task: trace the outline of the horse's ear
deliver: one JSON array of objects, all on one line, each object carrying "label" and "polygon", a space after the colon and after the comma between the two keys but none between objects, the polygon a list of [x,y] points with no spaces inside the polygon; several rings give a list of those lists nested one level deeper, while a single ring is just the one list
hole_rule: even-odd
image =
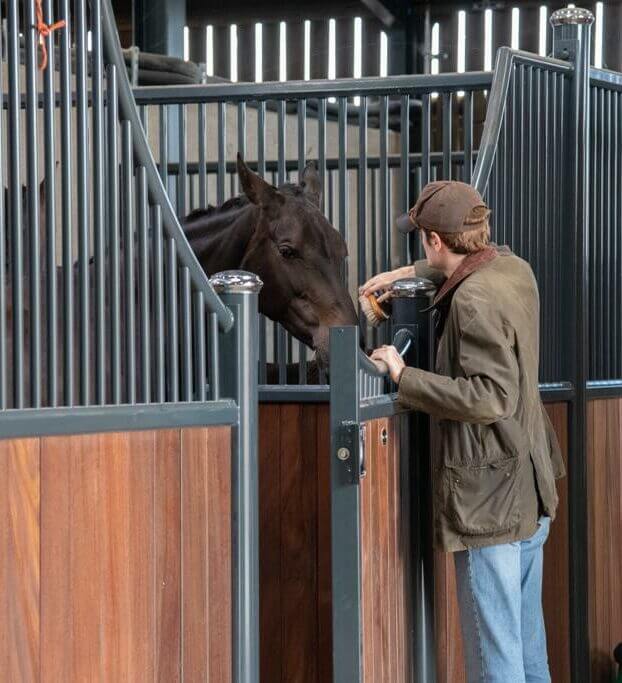
[{"label": "horse's ear", "polygon": [[252,203],[270,211],[276,213],[285,202],[284,196],[273,186],[249,169],[239,154],[237,156],[237,169],[240,180],[241,186],[245,194]]},{"label": "horse's ear", "polygon": [[321,185],[321,181],[314,162],[308,162],[304,169],[301,176],[300,185],[303,189],[305,197],[306,197],[316,205],[319,207],[320,205],[322,190]]}]

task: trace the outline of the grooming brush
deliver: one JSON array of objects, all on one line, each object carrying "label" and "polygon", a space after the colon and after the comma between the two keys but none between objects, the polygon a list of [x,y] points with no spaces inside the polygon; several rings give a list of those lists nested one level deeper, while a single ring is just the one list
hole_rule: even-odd
[{"label": "grooming brush", "polygon": [[359,302],[361,310],[370,324],[374,327],[376,327],[389,318],[389,314],[378,301],[378,293],[373,293],[369,295],[359,297]]}]

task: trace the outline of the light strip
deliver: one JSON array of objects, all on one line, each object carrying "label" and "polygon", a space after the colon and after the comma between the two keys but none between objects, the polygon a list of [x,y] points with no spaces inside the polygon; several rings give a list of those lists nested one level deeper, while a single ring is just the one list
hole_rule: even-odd
[{"label": "light strip", "polygon": [[237,24],[232,24],[230,27],[230,80],[233,82],[237,82],[238,78],[238,65],[237,61],[238,57]]},{"label": "light strip", "polygon": [[602,68],[603,58],[603,2],[597,2],[595,8],[595,22],[594,45],[594,66],[597,68]]},{"label": "light strip", "polygon": [[305,20],[304,25],[304,80],[310,80],[310,68],[311,36],[311,20]]},{"label": "light strip", "polygon": [[334,80],[336,76],[336,19],[329,19],[328,54],[328,79]]},{"label": "light strip", "polygon": [[[438,22],[435,22],[432,27],[431,36],[431,49],[432,55],[438,55],[440,47],[440,26]],[[437,56],[433,56],[431,60],[431,74],[439,74],[439,60]]]},{"label": "light strip", "polygon": [[[362,74],[362,17],[355,17],[354,22],[354,37],[353,60],[353,78],[361,78]],[[356,106],[360,106],[360,97],[356,96],[352,99]]]},{"label": "light strip", "polygon": [[465,72],[466,62],[466,11],[458,11],[458,39],[457,62],[457,71],[461,73]]},{"label": "light strip", "polygon": [[386,31],[380,31],[380,44],[379,67],[379,75],[382,77],[386,77],[388,74],[388,37]]},{"label": "light strip", "polygon": [[539,56],[546,56],[547,50],[548,15],[548,10],[546,6],[542,5],[539,11]]},{"label": "light strip", "polygon": [[205,64],[205,70],[207,76],[214,76],[214,61],[213,38],[213,25],[206,25],[206,41]]},{"label": "light strip", "polygon": [[260,84],[263,80],[263,26],[261,22],[257,22],[255,25],[255,81]]},{"label": "light strip", "polygon": [[189,27],[184,25],[183,34],[183,55],[184,61],[189,61]]},{"label": "light strip", "polygon": [[486,9],[484,13],[484,71],[492,71],[492,9]]},{"label": "light strip", "polygon": [[520,12],[519,8],[515,7],[512,10],[511,37],[511,47],[515,50],[519,49],[519,42],[520,20]]},{"label": "light strip", "polygon": [[286,35],[287,27],[286,22],[281,21],[279,25],[279,81],[287,81],[287,39]]}]

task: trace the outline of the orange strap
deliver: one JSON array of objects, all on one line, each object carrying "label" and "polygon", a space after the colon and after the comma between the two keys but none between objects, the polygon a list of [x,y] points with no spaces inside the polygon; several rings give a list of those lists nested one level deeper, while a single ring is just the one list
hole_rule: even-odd
[{"label": "orange strap", "polygon": [[39,43],[41,47],[41,60],[39,66],[39,70],[45,70],[48,62],[46,39],[54,31],[61,28],[64,28],[66,24],[65,20],[61,20],[49,25],[43,21],[42,0],[36,0],[36,13],[37,23],[35,27],[39,34]]}]

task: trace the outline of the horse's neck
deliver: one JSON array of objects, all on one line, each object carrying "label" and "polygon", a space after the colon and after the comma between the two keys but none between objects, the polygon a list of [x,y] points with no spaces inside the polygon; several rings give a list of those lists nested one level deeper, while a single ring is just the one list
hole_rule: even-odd
[{"label": "horse's neck", "polygon": [[184,229],[189,242],[197,258],[206,272],[211,275],[219,271],[239,268],[244,256],[257,219],[255,206],[247,206],[237,210],[233,210],[222,214],[208,215],[194,219],[191,223],[186,225]]}]

